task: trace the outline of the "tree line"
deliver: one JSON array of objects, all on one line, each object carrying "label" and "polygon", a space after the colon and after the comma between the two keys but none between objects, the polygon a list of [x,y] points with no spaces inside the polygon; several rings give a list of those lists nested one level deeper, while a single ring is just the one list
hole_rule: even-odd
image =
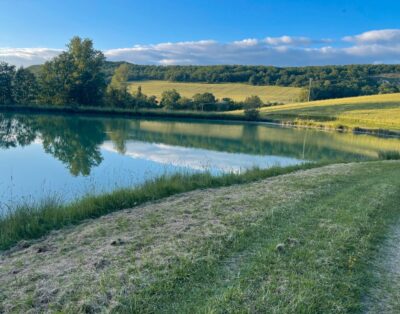
[{"label": "tree line", "polygon": [[222,111],[246,108],[246,116],[255,118],[258,114],[253,110],[263,105],[259,97],[255,96],[248,97],[244,102],[235,102],[228,97],[218,101],[212,93],[195,94],[191,99],[183,97],[175,90],[165,90],[159,103],[154,96],[143,95],[140,85],[136,92],[130,92],[128,84],[131,69],[131,65],[126,63],[120,63],[112,69],[112,77],[107,76],[105,57],[101,51],[94,49],[92,40],[74,37],[67,46],[67,50],[38,68],[33,72],[25,67],[17,69],[13,66],[5,63],[0,63],[0,105],[30,105],[34,104],[52,106],[103,106],[128,109],[151,108],[164,108],[170,110],[185,110]]},{"label": "tree line", "polygon": [[149,97],[140,93],[130,94],[127,89],[126,81],[127,65],[121,65],[116,71],[108,85],[107,78],[104,72],[105,57],[101,51],[94,49],[91,39],[82,39],[78,37],[74,37],[67,46],[67,50],[46,63],[35,72],[23,67],[18,69],[4,62],[0,63],[0,105],[34,105],[32,104],[55,106],[110,106],[127,108],[156,107],[157,103],[155,97]]},{"label": "tree line", "polygon": [[[311,99],[314,100],[386,93],[400,92],[400,65],[375,65],[369,64],[365,65],[325,66],[290,67],[232,65],[200,66],[165,66],[129,64],[129,70],[128,79],[133,81],[148,80],[164,80],[180,82],[234,83],[247,83],[253,85],[272,85],[292,87],[303,87],[308,88],[310,80],[312,80]],[[120,63],[107,62],[103,70],[109,76]]]},{"label": "tree line", "polygon": [[269,66],[245,66],[241,65],[211,66],[162,66],[138,65],[122,62],[107,62],[102,52],[94,49],[92,40],[74,37],[67,46],[67,50],[41,66],[17,69],[13,66],[6,63],[0,63],[0,105],[27,104],[70,106],[107,106],[125,108],[157,108],[199,110],[228,110],[246,108],[254,110],[255,106],[251,100],[237,103],[227,98],[216,100],[214,95],[207,93],[195,95],[190,99],[181,96],[175,91],[166,91],[159,104],[154,96],[144,95],[140,88],[134,93],[129,92],[127,81],[156,79],[183,82],[206,82],[210,83],[239,82],[257,85],[272,85],[305,87],[303,99],[308,98],[308,88],[310,81],[311,91],[310,96],[311,100],[386,93],[400,92],[400,65],[361,65],[301,67],[281,68]]}]

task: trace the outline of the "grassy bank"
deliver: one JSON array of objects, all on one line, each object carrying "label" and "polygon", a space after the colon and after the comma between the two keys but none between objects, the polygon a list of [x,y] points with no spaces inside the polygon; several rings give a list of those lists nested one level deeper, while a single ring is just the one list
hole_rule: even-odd
[{"label": "grassy bank", "polygon": [[220,83],[216,84],[200,83],[186,83],[180,82],[160,81],[155,80],[151,81],[146,81],[130,82],[129,87],[132,92],[135,92],[140,85],[144,94],[149,95],[155,95],[160,101],[162,92],[166,90],[176,89],[183,97],[191,98],[195,94],[209,92],[214,94],[217,98],[221,99],[225,97],[229,97],[235,101],[243,101],[247,97],[253,95],[257,95],[265,102],[279,102],[288,103],[298,101],[302,89],[295,87],[269,86],[257,86],[241,83]]},{"label": "grassy bank", "polygon": [[318,164],[305,164],[283,168],[257,169],[250,170],[242,174],[228,174],[217,177],[207,173],[189,175],[183,174],[164,176],[151,180],[139,187],[130,189],[120,189],[113,192],[96,196],[88,196],[70,204],[62,204],[56,199],[49,198],[38,204],[20,205],[10,210],[8,214],[0,219],[0,250],[7,249],[19,241],[38,238],[53,230],[56,230],[68,225],[76,224],[88,218],[95,218],[111,212],[135,206],[145,202],[152,201],[175,194],[198,189],[218,187],[249,182],[302,169],[307,169],[318,166]]},{"label": "grassy bank", "polygon": [[[353,131],[383,135],[400,135],[400,94],[379,95],[326,100],[303,103],[298,103],[262,108],[260,114],[259,122],[267,122],[287,125],[318,128],[345,131]],[[215,112],[180,111],[153,109],[138,109],[140,110],[101,107],[47,106],[28,106],[15,105],[11,106],[0,106],[0,111],[63,113],[108,116],[165,118],[184,119],[225,120],[246,121],[243,111]]]},{"label": "grassy bank", "polygon": [[109,215],[52,234],[40,241],[0,255],[0,305],[0,311],[98,312],[102,311],[140,313],[194,313],[253,312],[288,313],[356,313],[367,310],[368,303],[363,303],[376,280],[369,264],[393,222],[399,218],[400,188],[400,161],[375,162],[332,165],[223,188],[191,192]]},{"label": "grassy bank", "polygon": [[359,129],[376,130],[382,129],[389,130],[400,131],[400,94],[386,94],[384,95],[379,95],[334,99],[304,103],[296,103],[280,106],[263,108],[261,111],[261,118],[268,118],[272,120],[278,120],[284,123],[290,123],[300,125],[319,126],[325,128],[346,129],[355,130]]}]

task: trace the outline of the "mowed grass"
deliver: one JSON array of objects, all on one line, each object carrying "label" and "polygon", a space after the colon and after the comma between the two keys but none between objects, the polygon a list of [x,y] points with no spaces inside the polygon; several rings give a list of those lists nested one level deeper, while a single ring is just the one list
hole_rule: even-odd
[{"label": "mowed grass", "polygon": [[374,288],[377,281],[370,264],[391,226],[400,217],[400,161],[380,161],[374,162],[330,165],[234,186],[190,192],[108,215],[52,234],[38,242],[27,243],[0,256],[0,312],[40,312],[95,313],[99,312],[136,313],[357,313],[372,309],[369,295],[377,296]]},{"label": "mowed grass", "polygon": [[152,179],[137,187],[118,189],[112,192],[99,195],[89,195],[68,204],[63,204],[56,198],[48,198],[36,204],[21,204],[14,207],[6,214],[0,217],[0,251],[7,249],[14,245],[19,241],[24,240],[36,239],[52,231],[68,226],[80,223],[85,219],[98,217],[109,213],[138,205],[148,201],[154,201],[172,195],[197,189],[225,186],[253,181],[295,171],[301,169],[306,169],[317,167],[316,163],[304,163],[298,165],[286,167],[273,167],[266,169],[252,169],[240,174],[230,173],[219,176],[214,176],[207,172],[195,174],[180,173],[172,175],[165,175]]},{"label": "mowed grass", "polygon": [[299,103],[287,104],[282,106],[262,108],[261,113],[261,117],[275,119],[283,121],[289,121],[307,124],[311,124],[337,128],[342,126],[349,128],[354,128],[358,127],[362,128],[379,129],[400,130],[400,92],[393,94],[389,94],[368,96],[356,97]]},{"label": "mowed grass", "polygon": [[130,82],[129,87],[131,92],[135,92],[140,85],[142,88],[142,92],[147,95],[153,95],[160,99],[163,91],[167,90],[176,89],[182,96],[190,98],[197,93],[209,92],[214,94],[217,98],[221,99],[225,97],[228,97],[236,101],[242,101],[247,97],[253,95],[257,95],[265,102],[277,102],[288,103],[298,101],[302,88],[273,86],[256,86],[240,83],[222,83],[218,84],[196,83],[187,83],[163,81],[141,81],[139,82]]}]

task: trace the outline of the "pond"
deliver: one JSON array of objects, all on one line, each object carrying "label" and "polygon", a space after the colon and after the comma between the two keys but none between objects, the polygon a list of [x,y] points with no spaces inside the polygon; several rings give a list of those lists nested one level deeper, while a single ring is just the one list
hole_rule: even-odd
[{"label": "pond", "polygon": [[66,202],[86,194],[100,193],[123,187],[135,186],[160,175],[181,172],[191,173],[201,171],[209,171],[216,175],[227,172],[238,172],[254,167],[266,168],[277,165],[284,166],[307,162],[326,160],[350,160],[377,157],[380,151],[400,151],[400,140],[396,138],[383,138],[367,135],[345,134],[308,129],[288,128],[265,124],[208,121],[108,118],[92,116],[35,114],[14,114],[0,113],[0,211],[16,203],[37,201],[54,195]]}]

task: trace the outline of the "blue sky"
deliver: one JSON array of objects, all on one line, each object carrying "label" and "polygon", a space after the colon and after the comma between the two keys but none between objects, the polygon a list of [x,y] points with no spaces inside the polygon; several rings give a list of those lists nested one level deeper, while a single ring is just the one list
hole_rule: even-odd
[{"label": "blue sky", "polygon": [[[161,0],[132,1],[122,0],[105,1],[73,0],[64,1],[44,0],[0,0],[0,60],[27,65],[43,61],[58,53],[58,49],[63,49],[70,38],[75,35],[92,38],[97,48],[102,49],[110,60],[125,60],[138,63],[159,64],[205,64],[228,63],[289,65],[379,62],[391,63],[399,61],[397,48],[400,44],[398,33],[400,29],[400,1],[392,0],[330,0],[288,0],[284,1],[236,0],[199,0],[195,1]],[[371,35],[376,39],[362,42],[354,37],[372,31],[381,31]],[[384,41],[379,38],[387,38],[382,53],[376,53]],[[362,54],[359,47],[368,44]],[[353,52],[344,49],[356,47]]]}]

